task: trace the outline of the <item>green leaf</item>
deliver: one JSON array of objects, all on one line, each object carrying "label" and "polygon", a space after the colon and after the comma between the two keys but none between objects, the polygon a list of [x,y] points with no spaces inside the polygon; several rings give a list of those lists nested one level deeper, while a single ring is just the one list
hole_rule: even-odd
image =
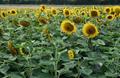
[{"label": "green leaf", "polygon": [[113,72],[107,71],[109,72],[105,72],[105,76],[112,77],[116,77],[120,74],[118,73]]},{"label": "green leaf", "polygon": [[0,71],[1,73],[6,74],[6,73],[9,69],[10,67],[8,65],[4,64],[0,66]]},{"label": "green leaf", "polygon": [[33,73],[31,78],[55,78],[53,76],[48,73],[44,73],[40,70],[42,69],[36,69],[32,71],[34,72]]},{"label": "green leaf", "polygon": [[11,78],[23,78],[23,77],[16,73],[10,73],[9,76]]},{"label": "green leaf", "polygon": [[100,45],[105,45],[105,42],[103,40],[99,39],[98,38],[97,43]]},{"label": "green leaf", "polygon": [[92,69],[88,68],[82,67],[81,72],[86,75],[89,75],[93,72]]}]

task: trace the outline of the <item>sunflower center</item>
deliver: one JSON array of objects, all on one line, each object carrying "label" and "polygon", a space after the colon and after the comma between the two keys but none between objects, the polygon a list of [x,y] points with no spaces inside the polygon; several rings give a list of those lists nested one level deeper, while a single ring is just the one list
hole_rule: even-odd
[{"label": "sunflower center", "polygon": [[98,16],[98,15],[97,11],[91,11],[91,16],[94,17]]},{"label": "sunflower center", "polygon": [[82,11],[82,15],[85,15],[84,11],[83,13]]},{"label": "sunflower center", "polygon": [[65,14],[68,15],[69,15],[69,11],[65,11]]},{"label": "sunflower center", "polygon": [[10,11],[7,12],[10,13]]},{"label": "sunflower center", "polygon": [[46,18],[41,18],[43,17],[39,18],[39,22],[43,24],[47,24],[48,22]]},{"label": "sunflower center", "polygon": [[15,14],[15,11],[12,11],[12,14]]},{"label": "sunflower center", "polygon": [[106,9],[106,12],[110,12],[110,9]]},{"label": "sunflower center", "polygon": [[95,28],[94,27],[90,27],[89,29],[88,27],[87,33],[90,34],[94,34],[95,32]]},{"label": "sunflower center", "polygon": [[69,23],[66,23],[65,26],[65,30],[69,31],[70,32],[74,29],[73,25]]},{"label": "sunflower center", "polygon": [[45,9],[45,6],[42,6],[42,9]]},{"label": "sunflower center", "polygon": [[56,14],[56,10],[51,11],[54,13],[52,14]]},{"label": "sunflower center", "polygon": [[110,13],[114,15],[115,13],[116,12],[112,12]]},{"label": "sunflower center", "polygon": [[108,19],[112,19],[112,16],[108,16]]},{"label": "sunflower center", "polygon": [[1,14],[5,17],[5,13]]},{"label": "sunflower center", "polygon": [[27,21],[20,21],[20,25],[25,26],[26,27],[30,25],[31,24]]}]

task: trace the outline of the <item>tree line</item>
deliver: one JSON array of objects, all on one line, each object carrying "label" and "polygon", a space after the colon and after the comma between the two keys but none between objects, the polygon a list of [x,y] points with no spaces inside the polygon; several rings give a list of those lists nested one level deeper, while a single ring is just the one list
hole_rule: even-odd
[{"label": "tree line", "polygon": [[105,5],[112,4],[118,4],[119,5],[120,4],[119,0],[1,0],[0,3],[3,4],[59,4],[57,5],[65,4],[69,4],[78,5],[82,5],[86,4],[84,5],[89,4],[93,4],[91,5],[96,4],[105,4],[103,5],[107,4]]}]

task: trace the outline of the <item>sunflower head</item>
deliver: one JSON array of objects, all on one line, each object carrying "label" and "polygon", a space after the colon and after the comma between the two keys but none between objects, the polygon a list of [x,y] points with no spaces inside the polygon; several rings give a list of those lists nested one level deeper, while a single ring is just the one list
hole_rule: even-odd
[{"label": "sunflower head", "polygon": [[41,12],[38,10],[37,9],[34,13],[35,17],[39,17],[39,16]]},{"label": "sunflower head", "polygon": [[38,20],[39,23],[44,24],[48,24],[48,19],[44,17],[39,17]]},{"label": "sunflower head", "polygon": [[65,8],[64,10],[63,8],[63,12],[64,16],[69,16],[70,14],[70,10]]},{"label": "sunflower head", "polygon": [[69,49],[71,50],[68,50],[68,58],[71,60],[73,60],[75,56],[75,53],[73,49]]},{"label": "sunflower head", "polygon": [[82,22],[83,19],[79,16],[77,16],[73,18],[73,20],[76,24],[80,24],[78,23]]},{"label": "sunflower head", "polygon": [[98,18],[97,17],[96,22],[100,23],[102,21]]},{"label": "sunflower head", "polygon": [[83,12],[79,13],[83,16],[85,15],[85,11],[81,11]]},{"label": "sunflower head", "polygon": [[112,10],[110,14],[114,15],[116,13],[113,11]]},{"label": "sunflower head", "polygon": [[53,16],[57,14],[57,10],[54,8],[52,8],[51,11],[51,13]]},{"label": "sunflower head", "polygon": [[91,10],[90,12],[90,16],[93,17],[98,17],[100,14],[101,13],[97,10]]},{"label": "sunflower head", "polygon": [[9,10],[6,12],[9,14],[12,12]]},{"label": "sunflower head", "polygon": [[49,33],[49,29],[47,28],[46,28],[42,30],[43,34],[48,34]]},{"label": "sunflower head", "polygon": [[114,8],[113,6],[113,11],[117,14],[119,15],[120,13],[120,6],[115,6]]},{"label": "sunflower head", "polygon": [[106,18],[107,20],[112,21],[114,19],[114,15],[107,15]]},{"label": "sunflower head", "polygon": [[7,17],[7,13],[5,11],[1,11],[0,15],[2,18],[6,18]]},{"label": "sunflower head", "polygon": [[11,15],[16,15],[17,13],[16,9],[11,9],[10,12]]},{"label": "sunflower head", "polygon": [[30,25],[30,22],[26,21],[20,21],[19,24],[24,27],[26,27]]},{"label": "sunflower head", "polygon": [[61,31],[65,33],[70,34],[75,33],[77,29],[74,23],[73,23],[69,20],[64,20],[63,22],[62,20],[61,27]]},{"label": "sunflower head", "polygon": [[85,24],[84,23],[84,27],[83,25],[82,31],[85,37],[86,36],[88,38],[92,38],[96,37],[99,33],[97,27],[93,24],[89,22]]},{"label": "sunflower head", "polygon": [[17,51],[13,44],[13,43],[10,39],[7,44],[7,46],[9,50],[13,56],[17,55]]},{"label": "sunflower head", "polygon": [[104,10],[105,13],[111,13],[111,8],[109,7],[105,7]]},{"label": "sunflower head", "polygon": [[41,12],[45,11],[46,7],[45,5],[41,5],[40,7],[40,11],[43,11]]}]

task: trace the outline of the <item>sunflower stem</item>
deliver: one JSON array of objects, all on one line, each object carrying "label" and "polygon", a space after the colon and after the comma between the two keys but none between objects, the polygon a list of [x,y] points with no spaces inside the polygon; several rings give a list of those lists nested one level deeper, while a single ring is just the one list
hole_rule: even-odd
[{"label": "sunflower stem", "polygon": [[58,54],[56,44],[55,47],[56,48],[55,51],[55,63],[54,68],[55,74],[54,78],[59,78],[57,72],[58,59]]},{"label": "sunflower stem", "polygon": [[88,48],[91,49],[93,48],[92,43],[92,39],[90,37],[88,40]]},{"label": "sunflower stem", "polygon": [[77,65],[78,65],[77,68],[78,74],[77,78],[80,78],[80,60],[78,60]]}]

